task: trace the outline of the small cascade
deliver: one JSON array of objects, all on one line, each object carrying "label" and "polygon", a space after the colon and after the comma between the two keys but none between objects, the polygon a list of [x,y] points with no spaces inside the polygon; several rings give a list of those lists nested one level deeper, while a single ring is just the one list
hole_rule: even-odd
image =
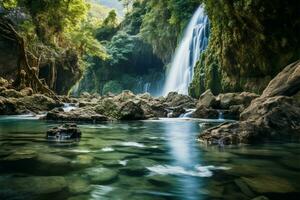
[{"label": "small cascade", "polygon": [[183,114],[179,117],[182,118],[191,118],[193,113],[197,110],[195,109],[188,109],[187,108],[186,113]]},{"label": "small cascade", "polygon": [[205,13],[203,6],[200,6],[195,13],[192,18],[186,30],[183,38],[180,44],[175,53],[173,61],[164,86],[163,95],[166,95],[170,92],[176,92],[187,95],[189,85],[192,81],[195,66],[200,57],[201,53],[205,50],[208,44],[209,26],[209,21],[208,17]]},{"label": "small cascade", "polygon": [[218,120],[224,120],[224,115],[222,111],[220,110],[218,110],[219,116],[218,115]]},{"label": "small cascade", "polygon": [[69,112],[78,108],[75,104],[69,103],[64,103],[62,109],[63,107],[64,112]]}]

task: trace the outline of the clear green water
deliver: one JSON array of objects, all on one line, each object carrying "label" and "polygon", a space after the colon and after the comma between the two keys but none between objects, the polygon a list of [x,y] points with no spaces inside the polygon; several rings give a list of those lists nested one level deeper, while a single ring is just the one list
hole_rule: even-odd
[{"label": "clear green water", "polygon": [[155,199],[197,200],[206,199],[252,199],[259,196],[264,196],[270,199],[297,199],[300,195],[300,145],[287,143],[256,146],[227,147],[223,149],[216,147],[208,147],[202,146],[194,139],[201,131],[199,122],[178,120],[174,121],[148,121],[125,123],[108,123],[97,125],[80,125],[83,135],[79,143],[68,144],[50,143],[45,138],[45,131],[56,124],[31,119],[0,117],[0,199],[73,199],[126,199]]}]

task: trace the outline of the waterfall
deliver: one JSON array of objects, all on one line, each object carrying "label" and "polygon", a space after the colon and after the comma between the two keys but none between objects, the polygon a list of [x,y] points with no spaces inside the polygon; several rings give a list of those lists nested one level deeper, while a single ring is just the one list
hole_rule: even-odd
[{"label": "waterfall", "polygon": [[200,6],[194,14],[185,31],[184,36],[177,49],[176,50],[175,55],[173,59],[172,64],[165,83],[163,94],[166,95],[170,92],[176,92],[187,95],[188,93],[188,87],[192,80],[193,76],[194,68],[196,64],[199,59],[201,54],[206,48],[208,43],[209,23],[208,17],[205,13],[203,6]]}]

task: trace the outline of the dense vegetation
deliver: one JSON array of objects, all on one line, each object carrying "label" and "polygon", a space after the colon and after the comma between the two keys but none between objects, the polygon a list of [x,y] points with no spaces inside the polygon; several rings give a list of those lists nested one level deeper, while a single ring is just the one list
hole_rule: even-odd
[{"label": "dense vegetation", "polygon": [[170,61],[181,33],[193,12],[199,5],[199,1],[192,0],[186,1],[177,1],[171,0],[169,1],[123,1],[126,7],[131,4],[131,8],[127,13],[121,24],[117,25],[116,14],[112,11],[97,30],[97,39],[103,43],[111,59],[104,61],[97,59],[93,60],[83,79],[80,83],[78,93],[83,91],[96,92],[103,94],[109,92],[117,93],[124,89],[129,89],[135,92],[143,92],[147,91],[157,95],[163,84],[165,67]]},{"label": "dense vegetation", "polygon": [[277,0],[273,1],[253,0],[246,0],[236,1],[226,0],[222,1],[214,0],[204,0],[205,6],[210,19],[212,28],[209,46],[195,70],[195,77],[190,89],[191,95],[198,96],[208,88],[210,87],[215,94],[221,91],[248,91],[261,92],[273,76],[274,77],[286,65],[298,59],[300,54],[300,11],[300,3],[296,0],[285,1]]},{"label": "dense vegetation", "polygon": [[[221,0],[119,0],[124,4],[125,16],[121,19],[119,6],[117,12],[101,5],[98,0],[50,0],[0,0],[0,16],[11,21],[17,31],[25,39],[30,64],[37,68],[39,78],[44,80],[50,88],[58,93],[65,94],[77,83],[73,90],[74,94],[85,91],[103,94],[110,92],[117,93],[125,89],[129,89],[135,92],[149,91],[156,94],[162,87],[165,72],[188,21],[198,6],[203,3],[210,19],[211,31],[209,46],[198,62],[193,81],[189,89],[192,96],[197,97],[207,89],[211,89],[216,94],[222,91],[240,91],[245,90],[257,92],[261,92],[271,78],[275,76],[284,66],[299,58],[300,52],[300,15],[299,11],[300,7],[298,0],[283,1],[277,0],[270,2],[259,0],[243,0],[239,1]],[[15,49],[4,50],[8,46],[17,46],[2,35],[0,39],[0,60],[13,56]],[[0,73],[10,74],[9,78],[13,78],[16,67],[9,67],[17,63],[7,62],[8,70],[0,70]],[[111,6],[111,2],[105,2]],[[6,57],[4,51],[8,52]]]}]

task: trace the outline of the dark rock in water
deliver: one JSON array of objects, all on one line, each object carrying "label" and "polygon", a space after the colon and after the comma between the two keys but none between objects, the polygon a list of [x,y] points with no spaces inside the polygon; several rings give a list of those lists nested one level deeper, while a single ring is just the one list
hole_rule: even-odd
[{"label": "dark rock in water", "polygon": [[170,111],[168,115],[169,118],[175,118],[179,117],[183,114],[187,112],[186,111],[182,106],[178,106],[176,107],[168,108],[169,112]]},{"label": "dark rock in water", "polygon": [[201,106],[196,109],[196,110],[192,115],[193,118],[197,118],[210,119],[218,119],[219,115],[219,114],[218,110],[210,108],[204,107],[205,106]]},{"label": "dark rock in water", "polygon": [[240,122],[229,123],[223,124],[205,131],[198,137],[200,141],[211,144],[232,144],[245,143],[249,144],[254,143],[262,143],[271,140],[300,140],[300,106],[299,102],[300,82],[300,61],[288,66],[270,82],[269,86],[265,90],[262,96],[253,100],[250,105],[240,114]]},{"label": "dark rock in water", "polygon": [[81,138],[81,132],[79,128],[78,128],[76,124],[63,124],[63,125],[56,127],[53,128],[47,131],[47,139],[54,140],[59,140],[59,141],[79,139]]},{"label": "dark rock in water", "polygon": [[258,97],[259,96],[253,93],[244,92],[240,93],[231,93],[219,94],[216,98],[209,89],[206,92],[201,95],[197,104],[196,110],[191,117],[196,118],[216,119],[220,118],[220,113],[222,113],[222,118],[236,120],[238,120],[241,112],[243,112],[246,107],[250,104],[252,100]]}]

